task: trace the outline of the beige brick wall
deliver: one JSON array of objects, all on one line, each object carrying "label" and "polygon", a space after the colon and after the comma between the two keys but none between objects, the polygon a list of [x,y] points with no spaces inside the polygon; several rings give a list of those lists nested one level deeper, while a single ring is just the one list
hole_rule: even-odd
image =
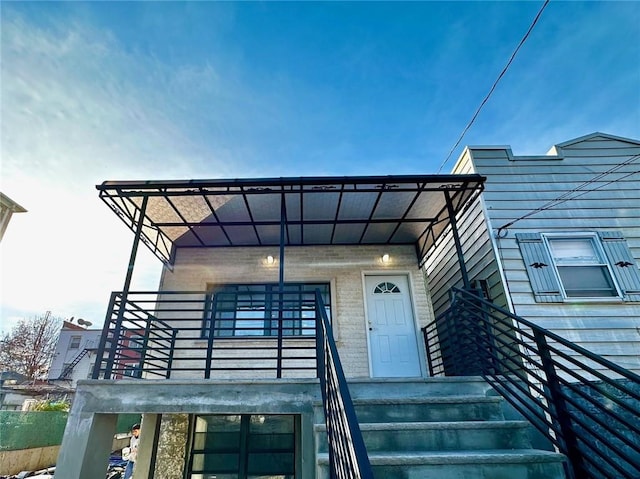
[{"label": "beige brick wall", "polygon": [[[332,324],[346,375],[352,378],[369,376],[363,285],[363,273],[405,273],[409,275],[419,326],[425,325],[433,315],[422,272],[418,269],[415,251],[412,246],[310,246],[306,247],[290,247],[285,250],[285,282],[326,281],[331,282],[332,300]],[[277,282],[279,274],[278,247],[255,248],[185,248],[177,250],[174,271],[164,270],[161,287],[164,291],[205,291],[211,284],[232,283]],[[382,253],[389,253],[391,260],[384,265],[380,260]],[[268,265],[265,259],[268,254],[277,258],[274,264]]]}]

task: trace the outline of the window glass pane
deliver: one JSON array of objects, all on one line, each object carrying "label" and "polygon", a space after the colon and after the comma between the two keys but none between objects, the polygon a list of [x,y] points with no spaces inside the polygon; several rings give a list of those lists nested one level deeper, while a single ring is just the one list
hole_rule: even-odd
[{"label": "window glass pane", "polygon": [[[194,472],[201,473],[205,473],[204,477],[209,477],[206,474],[211,474],[215,477],[227,477],[221,474],[230,474],[228,477],[238,478],[237,473],[239,466],[239,454],[218,453],[212,454],[203,454],[197,453],[193,455]],[[203,465],[198,469],[194,468],[196,464]]]},{"label": "window glass pane", "polygon": [[81,336],[72,336],[70,341],[69,348],[70,349],[78,349],[80,345],[81,340]]},{"label": "window glass pane", "polygon": [[132,334],[129,339],[129,348],[131,349],[138,350],[143,348],[144,342],[144,336],[139,334]]},{"label": "window glass pane", "polygon": [[295,470],[294,453],[295,446],[294,425],[294,416],[252,415],[250,421],[248,443],[248,473],[256,477],[265,476],[273,477],[278,474],[293,474]]},{"label": "window glass pane", "polygon": [[212,477],[223,478],[237,478],[240,461],[241,427],[241,415],[213,415],[211,416],[201,416],[197,418],[194,436],[192,462],[192,478],[199,477],[208,478]]},{"label": "window glass pane", "polygon": [[208,301],[203,322],[203,336],[207,337],[212,329],[215,337],[270,336],[277,336],[281,328],[283,336],[315,336],[315,319],[316,315],[315,296],[316,289],[320,290],[324,302],[327,315],[330,319],[330,288],[328,283],[286,283],[283,287],[283,292],[279,292],[279,284],[269,283],[267,284],[236,284],[222,285],[213,290]]},{"label": "window glass pane", "polygon": [[590,238],[559,238],[557,239],[550,239],[549,243],[553,257],[557,264],[582,262],[593,263],[600,263],[600,259],[592,239]]},{"label": "window glass pane", "polygon": [[254,434],[292,433],[294,430],[294,417],[289,415],[252,415],[250,423],[250,432]]},{"label": "window glass pane", "polygon": [[197,417],[195,427],[191,461],[190,479],[232,478],[291,479],[295,476],[295,417],[290,415],[212,415]]},{"label": "window glass pane", "polygon": [[374,294],[380,294],[399,293],[401,292],[397,285],[393,283],[389,282],[382,282],[377,285],[374,289]]},{"label": "window glass pane", "polygon": [[277,453],[269,452],[267,453],[249,453],[248,458],[248,471],[249,477],[264,477],[270,479],[274,477],[283,477],[282,473],[293,475],[295,470],[294,463],[294,456],[293,452],[289,453]]},{"label": "window glass pane", "polygon": [[264,310],[257,311],[251,310],[239,310],[237,312],[234,333],[235,336],[262,336],[264,333],[264,327],[265,323],[264,316]]},{"label": "window glass pane", "polygon": [[565,292],[568,297],[612,297],[617,296],[617,292],[613,284],[606,266],[559,266],[558,270]]}]

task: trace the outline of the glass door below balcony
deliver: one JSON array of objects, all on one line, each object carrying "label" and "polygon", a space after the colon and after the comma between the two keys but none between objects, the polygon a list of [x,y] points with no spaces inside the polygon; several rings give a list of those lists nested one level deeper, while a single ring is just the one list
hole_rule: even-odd
[{"label": "glass door below balcony", "polygon": [[294,479],[296,475],[296,432],[299,428],[299,417],[291,415],[202,415],[196,417],[193,444],[190,460],[189,479]]}]

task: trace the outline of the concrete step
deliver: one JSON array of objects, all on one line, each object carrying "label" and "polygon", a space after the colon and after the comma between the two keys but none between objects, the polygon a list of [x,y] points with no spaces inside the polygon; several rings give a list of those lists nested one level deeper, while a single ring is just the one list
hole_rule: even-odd
[{"label": "concrete step", "polygon": [[[368,453],[383,451],[444,451],[467,450],[508,449],[523,449],[531,447],[529,436],[529,424],[525,421],[500,421],[484,422],[465,421],[461,422],[415,422],[393,423],[365,423],[360,426]],[[318,452],[327,452],[328,448],[325,424],[315,425],[316,442],[319,446]]]},{"label": "concrete step", "polygon": [[435,422],[450,421],[491,421],[504,419],[501,407],[503,401],[500,397],[476,396],[442,396],[438,397],[403,398],[399,399],[355,399],[354,404],[358,419],[361,423],[380,422],[408,422],[431,421]]},{"label": "concrete step", "polygon": [[[419,451],[398,453],[394,452],[371,452],[369,456],[375,479],[565,479],[562,455],[550,452],[525,449],[508,450],[429,452]],[[329,479],[328,454],[322,452],[318,457],[317,479]]]},{"label": "concrete step", "polygon": [[[565,479],[562,455],[532,448],[532,427],[518,415],[513,415],[502,398],[495,395],[488,384],[481,378],[460,378],[394,379],[349,381],[349,388],[375,478],[388,479]],[[322,403],[314,403],[317,479],[328,479],[328,448]]]},{"label": "concrete step", "polygon": [[486,396],[491,387],[481,377],[436,377],[432,378],[418,378],[414,379],[400,378],[370,379],[351,379],[347,381],[352,399],[398,398],[409,397],[428,397],[465,395]]},{"label": "concrete step", "polygon": [[[432,421],[436,422],[449,421],[491,421],[504,419],[502,408],[503,400],[496,396],[438,396],[434,397],[399,398],[395,399],[384,398],[366,399],[354,399],[353,402],[359,422],[363,423],[380,422],[405,422]],[[324,415],[321,402],[314,403],[315,423],[324,423]]]}]

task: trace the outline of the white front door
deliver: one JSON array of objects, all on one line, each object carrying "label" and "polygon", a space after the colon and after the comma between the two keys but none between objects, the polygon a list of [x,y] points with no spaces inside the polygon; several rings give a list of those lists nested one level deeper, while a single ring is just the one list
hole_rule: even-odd
[{"label": "white front door", "polygon": [[365,276],[365,280],[370,357],[372,377],[416,377],[421,376],[421,371],[415,322],[407,276],[395,275],[393,276]]}]

